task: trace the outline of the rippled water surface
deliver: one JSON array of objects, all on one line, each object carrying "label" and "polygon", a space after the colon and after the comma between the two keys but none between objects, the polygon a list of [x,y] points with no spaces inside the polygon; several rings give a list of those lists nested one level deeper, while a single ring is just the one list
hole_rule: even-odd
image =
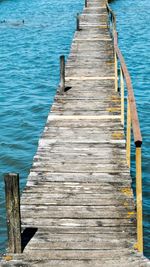
[{"label": "rippled water surface", "polygon": [[[6,231],[4,201],[3,173],[8,172],[16,172],[20,173],[21,181],[21,189],[25,184],[27,175],[31,166],[33,157],[37,148],[37,143],[44,126],[49,109],[52,103],[59,80],[59,56],[62,54],[68,55],[75,27],[75,15],[82,10],[82,5],[84,1],[80,0],[42,0],[38,1],[20,0],[6,0],[0,1],[0,21],[6,20],[6,23],[0,23],[0,102],[1,106],[0,113],[0,218],[0,252],[3,252],[6,246]],[[150,168],[150,152],[149,154],[150,142],[149,136],[150,130],[150,95],[149,91],[150,77],[149,73],[150,59],[150,45],[149,20],[150,0],[116,0],[111,4],[117,15],[119,36],[119,42],[131,74],[137,102],[143,137],[143,191],[145,254],[150,256],[150,182],[149,178]]]},{"label": "rippled water surface", "polygon": [[[37,148],[37,143],[44,126],[50,106],[51,106],[59,80],[59,56],[62,54],[68,55],[76,23],[76,13],[81,11],[83,1],[79,0],[74,1],[70,0],[33,0],[5,0],[0,2],[0,21],[6,20],[6,23],[0,23],[0,103],[1,107],[0,112],[0,202],[0,252],[4,251],[6,244],[6,232],[5,219],[4,198],[3,173],[10,172],[16,172],[20,173],[21,181],[21,188],[25,185],[26,178],[32,163],[32,159]],[[21,21],[24,20],[24,25]]]},{"label": "rippled water surface", "polygon": [[119,41],[120,47],[125,57],[126,62],[131,75],[135,94],[143,139],[143,195],[144,229],[144,249],[145,253],[150,259],[150,33],[149,29],[150,21],[150,0],[114,0],[111,5],[117,16],[117,29],[119,33]]}]

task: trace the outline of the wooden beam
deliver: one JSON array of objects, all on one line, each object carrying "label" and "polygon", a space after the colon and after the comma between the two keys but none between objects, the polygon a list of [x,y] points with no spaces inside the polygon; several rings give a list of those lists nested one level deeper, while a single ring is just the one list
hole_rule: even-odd
[{"label": "wooden beam", "polygon": [[20,209],[20,202],[19,183],[19,174],[9,173],[5,175],[4,179],[5,183],[6,203],[7,222],[8,236],[8,243],[9,253],[21,253],[21,228]]}]

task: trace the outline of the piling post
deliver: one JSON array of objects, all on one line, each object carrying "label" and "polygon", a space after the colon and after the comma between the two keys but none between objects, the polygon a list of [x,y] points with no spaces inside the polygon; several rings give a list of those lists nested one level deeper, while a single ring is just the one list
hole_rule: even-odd
[{"label": "piling post", "polygon": [[121,122],[124,127],[124,80],[122,68],[120,66],[120,79],[121,93]]},{"label": "piling post", "polygon": [[79,31],[80,29],[80,24],[79,17],[79,13],[77,13],[76,22],[77,26],[76,24],[76,30]]},{"label": "piling post", "polygon": [[9,253],[21,253],[21,225],[20,206],[20,202],[19,183],[19,174],[11,173],[7,173],[9,174],[5,174],[4,178],[5,184],[6,204],[7,227],[8,233],[8,245]]},{"label": "piling post", "polygon": [[65,57],[66,56],[62,55],[60,57],[60,93],[63,94],[65,89]]},{"label": "piling post", "polygon": [[126,134],[126,154],[127,164],[130,169],[131,161],[131,113],[129,99],[128,97],[127,104],[127,119]]},{"label": "piling post", "polygon": [[85,0],[85,7],[87,7],[87,0]]},{"label": "piling post", "polygon": [[142,159],[141,150],[141,145],[137,146],[136,147],[136,195],[137,213],[137,243],[139,252],[143,253],[143,222],[142,205],[142,162],[141,157]]}]

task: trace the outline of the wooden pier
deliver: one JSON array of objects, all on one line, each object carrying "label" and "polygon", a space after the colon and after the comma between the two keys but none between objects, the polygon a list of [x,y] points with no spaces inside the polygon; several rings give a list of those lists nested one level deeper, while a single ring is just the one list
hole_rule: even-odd
[{"label": "wooden pier", "polygon": [[[137,117],[136,108],[130,88],[130,79],[117,45],[117,38],[115,26],[115,18],[105,0],[88,0],[85,5],[83,12],[78,18],[78,29],[75,33],[70,53],[65,68],[65,83],[58,90],[42,136],[40,140],[37,152],[34,158],[33,165],[21,198],[21,222],[23,234],[22,241],[23,253],[17,254],[8,253],[1,262],[1,266],[24,266],[57,267],[61,266],[68,267],[101,267],[150,266],[150,262],[142,256],[142,223],[141,210],[137,204],[137,214],[133,194],[131,187],[130,166],[130,145],[131,121],[133,126],[136,148],[137,170],[137,178],[141,179],[141,172],[140,157],[142,141]],[[128,101],[127,142],[124,131],[124,83],[125,79],[129,89],[128,94]],[[122,78],[118,79],[118,70],[117,57],[120,62],[121,69],[120,74]],[[140,184],[138,184],[139,192],[137,190],[138,204],[141,204]],[[139,234],[137,239],[137,222],[139,215],[138,228]],[[117,91],[120,86],[120,92]],[[111,19],[109,24],[109,16]]]}]

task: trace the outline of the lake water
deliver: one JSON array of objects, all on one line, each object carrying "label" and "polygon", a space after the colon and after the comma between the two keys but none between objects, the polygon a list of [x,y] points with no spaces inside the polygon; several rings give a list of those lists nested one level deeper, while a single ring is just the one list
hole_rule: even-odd
[{"label": "lake water", "polygon": [[[32,164],[32,160],[37,148],[38,140],[43,130],[49,110],[53,101],[57,86],[59,82],[59,57],[62,53],[67,56],[69,52],[76,24],[76,13],[81,11],[83,6],[83,0],[60,0],[50,1],[44,0],[39,1],[9,0],[0,0],[0,21],[6,20],[6,23],[0,23],[0,101],[1,105],[0,120],[1,127],[0,128],[0,253],[5,252],[6,242],[6,235],[4,189],[3,174],[7,172],[15,172],[20,173],[21,183],[21,189],[25,185],[27,175]],[[150,183],[149,179],[150,167],[149,168],[150,156],[149,150],[150,144],[149,138],[150,126],[150,102],[148,68],[150,64],[149,45],[149,31],[148,27],[149,23],[148,11],[150,6],[149,0],[116,0],[111,4],[117,14],[120,46],[125,56],[133,81],[144,141],[143,148],[143,189],[145,253],[147,256],[150,249],[150,206],[149,189]]]}]

